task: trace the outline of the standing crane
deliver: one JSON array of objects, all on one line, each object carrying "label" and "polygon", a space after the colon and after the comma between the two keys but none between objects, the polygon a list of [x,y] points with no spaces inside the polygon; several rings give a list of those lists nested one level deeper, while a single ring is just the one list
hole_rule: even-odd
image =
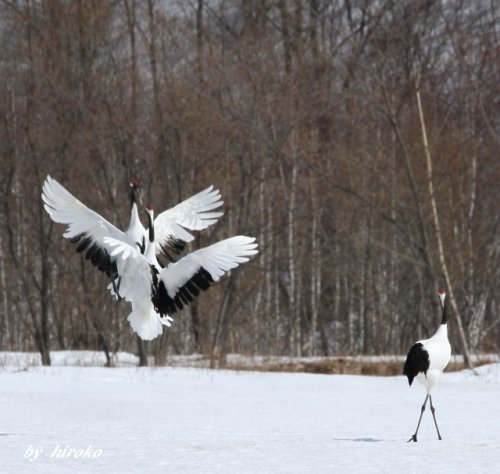
[{"label": "standing crane", "polygon": [[442,440],[435,416],[435,409],[432,402],[432,391],[438,382],[443,371],[449,362],[451,357],[451,347],[448,338],[448,330],[447,326],[448,320],[446,300],[446,294],[444,289],[439,289],[438,292],[442,310],[442,318],[441,323],[435,334],[431,338],[415,342],[408,353],[403,372],[407,376],[410,387],[415,378],[426,387],[427,395],[421,409],[420,417],[417,426],[416,431],[408,441],[417,442],[417,435],[425,408],[429,399],[432,414],[437,432],[438,439]]}]

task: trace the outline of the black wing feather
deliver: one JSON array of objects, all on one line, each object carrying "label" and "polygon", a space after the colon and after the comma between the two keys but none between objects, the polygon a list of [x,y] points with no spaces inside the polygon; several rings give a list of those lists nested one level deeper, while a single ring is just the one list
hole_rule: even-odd
[{"label": "black wing feather", "polygon": [[213,282],[210,273],[201,267],[183,286],[179,288],[176,294],[173,298],[169,295],[161,279],[157,279],[157,285],[154,285],[153,298],[153,303],[156,311],[163,317],[167,315],[173,315],[191,302],[200,292],[200,290],[207,290]]},{"label": "black wing feather", "polygon": [[404,367],[403,374],[407,376],[410,387],[413,381],[417,374],[421,372],[426,375],[428,369],[430,365],[429,354],[423,347],[422,343],[415,343],[411,348],[408,354]]},{"label": "black wing feather", "polygon": [[72,243],[77,244],[76,251],[85,255],[85,258],[91,262],[100,271],[104,273],[109,277],[113,278],[113,279],[117,277],[117,268],[116,263],[111,257],[107,250],[101,247],[93,241],[93,238],[84,233],[78,235],[70,240]]},{"label": "black wing feather", "polygon": [[158,261],[161,267],[165,268],[169,263],[177,261],[178,257],[182,254],[186,246],[186,242],[183,240],[172,235],[168,235],[160,244],[160,252],[157,256]]}]

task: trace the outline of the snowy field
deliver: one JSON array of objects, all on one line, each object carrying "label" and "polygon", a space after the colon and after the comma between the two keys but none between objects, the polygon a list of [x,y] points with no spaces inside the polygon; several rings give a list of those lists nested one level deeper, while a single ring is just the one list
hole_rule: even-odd
[{"label": "snowy field", "polygon": [[96,367],[23,367],[4,358],[0,373],[0,472],[11,473],[133,473],[454,473],[500,473],[500,364],[490,364],[477,369],[477,375],[466,372],[444,374],[433,398],[443,441],[437,441],[430,411],[426,411],[419,434],[419,443],[406,443],[416,426],[425,391],[418,383],[410,389],[405,378],[334,375],[216,371],[197,368],[145,368],[125,367],[109,369]]}]

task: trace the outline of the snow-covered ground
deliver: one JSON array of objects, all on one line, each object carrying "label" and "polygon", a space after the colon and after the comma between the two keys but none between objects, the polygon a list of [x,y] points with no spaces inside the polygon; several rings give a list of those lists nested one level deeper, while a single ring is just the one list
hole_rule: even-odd
[{"label": "snow-covered ground", "polygon": [[445,374],[433,397],[443,441],[437,441],[430,411],[426,411],[419,434],[419,443],[406,443],[416,426],[425,391],[418,383],[409,389],[406,378],[280,373],[214,371],[196,368],[142,368],[126,367],[109,369],[97,367],[31,367],[4,363],[0,375],[0,473],[78,473],[82,472],[123,473],[398,473],[500,473],[500,364],[491,364],[477,369],[477,376],[467,372]]}]

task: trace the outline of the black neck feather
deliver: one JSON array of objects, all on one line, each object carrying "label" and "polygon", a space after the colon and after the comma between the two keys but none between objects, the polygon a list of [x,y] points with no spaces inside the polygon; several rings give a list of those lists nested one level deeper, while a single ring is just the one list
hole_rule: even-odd
[{"label": "black neck feather", "polygon": [[442,315],[442,319],[441,324],[447,324],[448,320],[448,314],[447,309],[446,298],[443,302],[442,307],[443,310]]},{"label": "black neck feather", "polygon": [[130,187],[129,193],[130,203],[131,201],[131,206],[136,203],[136,194],[134,188]]},{"label": "black neck feather", "polygon": [[149,240],[150,242],[154,242],[154,225],[153,221],[149,212],[147,213],[148,219],[148,224],[149,236]]}]

